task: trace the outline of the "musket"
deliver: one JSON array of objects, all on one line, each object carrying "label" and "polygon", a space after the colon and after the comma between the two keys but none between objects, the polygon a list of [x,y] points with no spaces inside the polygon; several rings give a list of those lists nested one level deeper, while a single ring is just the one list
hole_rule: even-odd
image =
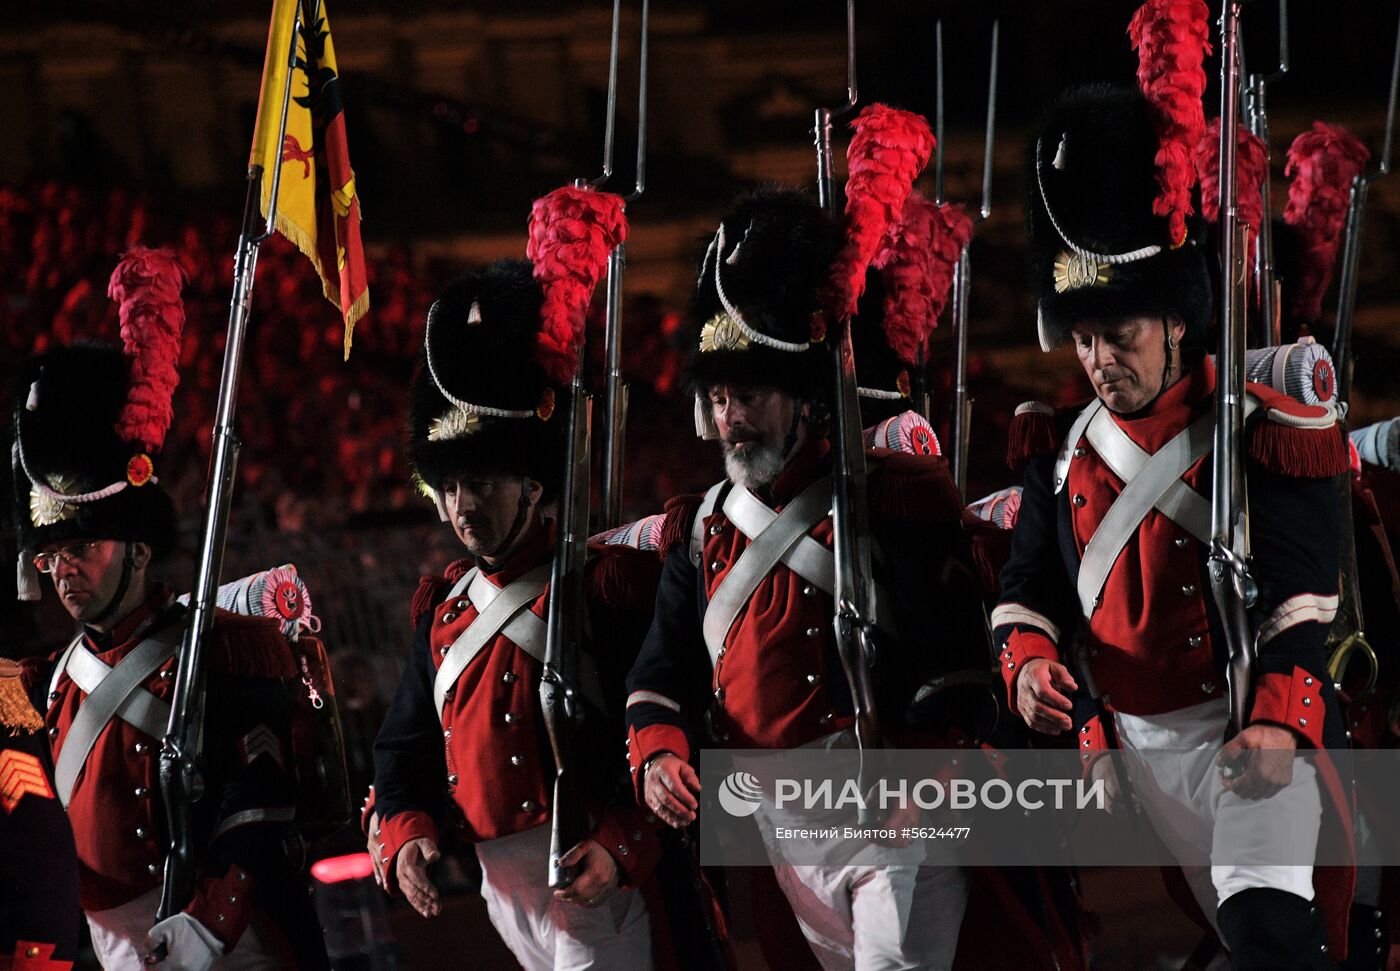
[{"label": "musket", "polygon": [[[1248,130],[1262,141],[1265,157],[1265,177],[1262,182],[1262,219],[1254,256],[1253,277],[1255,291],[1259,296],[1259,322],[1252,342],[1255,347],[1281,344],[1281,308],[1274,259],[1272,228],[1272,205],[1269,172],[1270,146],[1267,113],[1267,86],[1284,76],[1289,69],[1287,0],[1278,0],[1278,57],[1275,69],[1267,74],[1247,73],[1243,92],[1245,117]],[[1243,75],[1243,53],[1241,59]]]},{"label": "musket", "polygon": [[[970,288],[970,266],[969,247],[963,246],[954,269],[951,302],[956,344],[954,395],[951,436],[953,440],[952,469],[959,494],[967,497],[967,467],[970,438],[971,413],[973,403],[967,383],[968,347],[968,300]],[[985,221],[991,215],[991,193],[997,88],[999,41],[999,21],[994,21],[992,30],[981,202],[976,222]],[[939,28],[938,107],[940,118],[938,125],[941,132],[942,90],[941,22]],[[937,183],[941,186],[941,142],[940,138]],[[941,190],[936,190],[938,201],[942,205]]]},{"label": "musket", "polygon": [[[259,247],[274,234],[282,165],[280,160],[271,175],[272,181],[265,225],[257,227],[263,172],[260,164],[250,164],[247,173],[247,194],[235,259],[233,288],[213,433],[208,492],[197,563],[196,580],[190,599],[190,615],[179,652],[170,715],[160,754],[159,783],[167,818],[170,846],[167,854],[157,922],[183,909],[193,895],[195,879],[192,808],[204,793],[200,769],[205,703],[205,645],[212,629],[230,511],[239,444],[234,428],[240,374]],[[296,51],[302,4],[294,4],[287,24],[274,24],[268,50],[275,50],[279,27],[288,49],[288,62],[277,141],[280,146],[285,138],[292,79],[296,70]],[[310,0],[312,23],[319,13],[319,0]]]},{"label": "musket", "polygon": [[1257,587],[1250,572],[1248,523],[1243,456],[1245,333],[1242,311],[1246,268],[1243,252],[1236,177],[1240,85],[1239,22],[1241,0],[1226,0],[1221,17],[1221,73],[1220,220],[1222,267],[1222,292],[1211,509],[1212,534],[1208,560],[1212,592],[1221,620],[1229,655],[1227,674],[1231,724],[1236,733],[1246,726],[1255,665],[1255,640],[1247,612],[1257,598]]},{"label": "musket", "polygon": [[[547,643],[539,689],[543,719],[555,763],[547,884],[554,889],[570,887],[577,875],[577,866],[564,867],[562,857],[589,834],[588,821],[577,776],[576,740],[578,723],[583,716],[579,677],[586,611],[585,574],[590,527],[592,438],[591,433],[592,397],[585,384],[586,327],[576,353],[579,364],[572,379],[566,429],[567,441],[558,526],[546,616]],[[621,0],[614,0],[608,107],[605,134],[603,175],[594,180],[579,179],[575,184],[600,189],[611,176],[615,128],[616,72],[620,30]],[[610,253],[608,295],[610,318],[609,354],[614,353],[623,261],[620,245]],[[640,101],[637,183],[628,199],[635,199],[643,191],[645,80]],[[649,0],[642,0],[642,71],[644,79]]]},{"label": "musket", "polygon": [[[622,373],[621,346],[622,283],[626,265],[626,243],[616,247],[609,257],[605,314],[605,352],[606,364],[605,407],[606,435],[604,442],[602,484],[602,527],[613,527],[621,524],[624,483],[625,440],[629,390]],[[648,70],[649,0],[643,0],[641,12],[641,37],[639,53],[638,123],[634,190],[623,198],[629,204],[639,198],[645,190]],[[615,0],[609,79],[608,110],[605,138],[605,173],[611,175],[616,103],[620,0]]]},{"label": "musket", "polygon": [[[871,537],[867,497],[867,477],[850,318],[837,322],[832,342],[835,385],[834,433],[835,461],[833,506],[835,631],[838,655],[852,695],[859,765],[858,782],[862,794],[868,790],[869,779],[865,751],[884,747],[871,669],[875,658]],[[847,103],[837,108],[816,108],[814,136],[817,153],[819,202],[833,219],[836,215],[831,133],[833,119],[851,112],[857,103],[854,0],[847,0]],[[863,827],[878,823],[877,813],[863,798],[858,817]]]},{"label": "musket", "polygon": [[[1347,436],[1347,413],[1353,368],[1352,339],[1356,292],[1365,210],[1370,184],[1389,173],[1397,88],[1400,81],[1400,29],[1398,25],[1391,77],[1385,136],[1380,161],[1375,170],[1357,175],[1352,181],[1345,230],[1345,239],[1339,285],[1339,299],[1332,352],[1336,376],[1340,435]],[[1366,636],[1363,604],[1360,596],[1350,476],[1346,476],[1339,485],[1343,515],[1342,571],[1339,609],[1328,635],[1329,673],[1340,690],[1352,652],[1360,650],[1371,667],[1366,688],[1351,700],[1373,689],[1378,672],[1376,655]]]}]

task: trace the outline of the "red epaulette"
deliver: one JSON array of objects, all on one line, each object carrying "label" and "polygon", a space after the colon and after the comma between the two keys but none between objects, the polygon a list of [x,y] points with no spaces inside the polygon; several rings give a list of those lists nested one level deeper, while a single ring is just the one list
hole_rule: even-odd
[{"label": "red epaulette", "polygon": [[208,644],[210,670],[232,676],[288,679],[296,674],[289,642],[282,632],[279,621],[270,617],[254,617],[218,609]]},{"label": "red epaulette", "polygon": [[1247,432],[1248,455],[1269,471],[1297,477],[1321,478],[1345,474],[1350,466],[1347,445],[1337,426],[1337,413],[1332,407],[1303,404],[1292,397],[1267,386],[1250,382],[1246,386],[1247,393],[1260,403]]},{"label": "red epaulette", "polygon": [[409,613],[410,627],[416,629],[422,618],[445,597],[446,591],[471,568],[471,561],[467,559],[460,559],[449,564],[442,576],[432,575],[421,575],[419,585],[412,598]]},{"label": "red epaulette", "polygon": [[662,564],[652,551],[620,545],[591,544],[589,548],[590,557],[586,574],[586,593],[588,598],[610,607],[633,610],[649,610],[654,605]]},{"label": "red epaulette", "polygon": [[664,519],[658,546],[659,559],[664,560],[674,547],[686,545],[690,542],[690,533],[692,521],[704,499],[704,494],[686,494],[669,499],[665,504],[663,510]]},{"label": "red epaulette", "polygon": [[1009,469],[1018,475],[1022,473],[1029,457],[1054,453],[1060,443],[1057,434],[1056,410],[1051,406],[1041,401],[1026,401],[1017,406],[1008,427],[1006,462]]},{"label": "red epaulette", "polygon": [[941,456],[926,456],[880,449],[867,450],[868,463],[871,476],[871,508],[873,512],[893,521],[956,524],[961,522],[964,507],[946,460]]}]

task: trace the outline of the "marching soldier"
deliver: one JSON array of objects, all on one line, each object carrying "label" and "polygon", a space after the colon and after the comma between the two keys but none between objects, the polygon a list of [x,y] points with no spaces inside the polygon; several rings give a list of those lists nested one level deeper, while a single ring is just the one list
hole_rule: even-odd
[{"label": "marching soldier", "polygon": [[[1148,103],[1138,91],[1100,86],[1071,91],[1053,106],[1034,143],[1030,184],[1033,268],[1043,346],[1072,341],[1096,397],[1086,408],[1055,417],[1027,408],[1020,417],[1046,426],[1020,438],[1045,444],[1027,462],[1021,507],[992,625],[1011,704],[1031,728],[1052,735],[1072,734],[1086,764],[1114,743],[1133,751],[1172,749],[1195,752],[1181,778],[1135,788],[1159,834],[1182,832],[1187,820],[1204,820],[1218,847],[1241,846],[1243,834],[1274,839],[1290,863],[1349,835],[1332,810],[1346,807],[1335,772],[1324,757],[1313,766],[1290,758],[1295,750],[1346,746],[1322,649],[1338,600],[1340,517],[1335,477],[1347,469],[1334,412],[1250,383],[1244,449],[1257,602],[1250,614],[1259,647],[1246,725],[1215,757],[1226,732],[1226,643],[1207,575],[1215,370],[1203,347],[1213,302],[1206,262],[1195,240],[1172,247],[1166,219],[1153,213],[1159,145]],[[1187,876],[1202,910],[1219,932],[1235,968],[1327,967],[1345,949],[1351,870],[1247,863],[1235,858]],[[1285,812],[1265,815],[1261,800]]]},{"label": "marching soldier", "polygon": [[183,313],[178,296],[182,273],[172,255],[146,250],[129,253],[112,278],[114,291],[126,290],[121,309],[126,349],[82,344],[50,350],[24,364],[17,390],[13,459],[22,595],[38,597],[36,570],[49,574],[62,605],[81,629],[66,648],[45,661],[24,662],[22,680],[39,702],[55,764],[55,791],[68,811],[76,844],[79,894],[99,959],[106,969],[139,969],[158,948],[165,956],[160,966],[175,969],[321,967],[327,963],[305,884],[283,850],[298,806],[291,742],[293,707],[283,680],[295,677],[292,653],[277,621],[219,612],[210,642],[206,740],[201,763],[206,795],[193,809],[198,879],[195,896],[183,910],[156,924],[167,841],[166,814],[159,800],[158,760],[187,613],[153,571],[174,542],[175,510],[159,481],[159,448],[168,427]]},{"label": "marching soldier", "polygon": [[658,570],[653,554],[620,546],[594,548],[586,570],[587,630],[593,641],[582,662],[581,691],[586,711],[576,749],[583,760],[575,770],[590,810],[591,832],[563,857],[580,871],[567,889],[551,890],[547,881],[555,762],[545,731],[539,694],[557,522],[545,511],[559,498],[565,453],[564,388],[554,386],[539,363],[542,295],[528,262],[504,260],[449,287],[429,310],[422,365],[412,388],[411,457],[416,475],[471,558],[451,563],[443,578],[425,578],[413,600],[414,637],[405,674],[375,745],[376,779],[364,817],[380,882],[429,918],[442,908],[428,870],[449,838],[472,843],[482,869],[482,892],[495,928],[525,968],[652,968],[665,913],[652,878],[664,851],[655,826],[632,802],[618,745],[624,678],[649,623]]},{"label": "marching soldier", "polygon": [[[701,743],[697,725],[703,716],[716,743],[735,748],[796,748],[836,739],[853,726],[852,701],[836,651],[830,577],[832,496],[829,415],[833,382],[831,358],[820,342],[819,298],[841,234],[812,198],[796,191],[773,191],[747,198],[725,217],[701,267],[695,317],[703,323],[689,365],[699,429],[721,443],[726,479],[703,495],[671,501],[663,527],[664,564],[653,624],[628,682],[628,742],[638,799],[674,828],[686,828],[697,816],[699,780],[689,761]],[[918,731],[952,741],[959,729],[947,722],[948,698],[920,689],[941,672],[989,668],[980,614],[960,526],[961,504],[942,458],[869,450],[871,522],[881,555],[877,558],[879,649],[875,686],[883,722],[896,739]],[[825,968],[950,966],[966,901],[966,876],[955,867],[786,867],[775,858],[775,871],[808,943]],[[759,537],[779,523],[808,538],[792,547],[803,556],[756,557]],[[938,617],[938,642],[929,634],[929,617]]]}]

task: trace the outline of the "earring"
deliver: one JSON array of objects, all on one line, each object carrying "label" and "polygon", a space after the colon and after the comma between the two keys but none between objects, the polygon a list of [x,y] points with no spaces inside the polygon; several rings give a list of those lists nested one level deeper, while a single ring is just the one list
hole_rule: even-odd
[{"label": "earring", "polygon": [[1172,350],[1176,350],[1178,346],[1177,340],[1173,335],[1169,335],[1167,339],[1167,346]]}]

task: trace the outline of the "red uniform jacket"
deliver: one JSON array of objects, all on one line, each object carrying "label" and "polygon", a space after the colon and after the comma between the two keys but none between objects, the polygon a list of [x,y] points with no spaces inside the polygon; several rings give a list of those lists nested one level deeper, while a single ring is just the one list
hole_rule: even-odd
[{"label": "red uniform jacket", "polygon": [[[425,836],[438,840],[442,828],[471,843],[491,840],[542,825],[550,820],[554,766],[539,704],[540,663],[500,632],[474,657],[448,692],[440,721],[434,700],[433,681],[445,651],[479,616],[468,600],[445,600],[449,585],[465,573],[470,563],[461,560],[449,566],[446,578],[425,578],[414,604],[416,632],[403,680],[375,744],[376,781],[364,818],[377,809],[391,889],[395,857],[406,841]],[[612,854],[627,883],[637,885],[654,866],[661,852],[655,826],[627,797],[626,768],[617,750],[623,681],[649,617],[657,570],[654,555],[626,547],[594,546],[586,574],[593,658],[611,717],[601,712],[583,721],[588,735],[576,748],[584,762],[579,775],[591,796],[596,824],[591,836]],[[554,546],[553,530],[545,530],[503,568],[486,576],[502,588],[533,568],[550,562]],[[527,608],[543,619],[548,603],[548,589]]]}]

